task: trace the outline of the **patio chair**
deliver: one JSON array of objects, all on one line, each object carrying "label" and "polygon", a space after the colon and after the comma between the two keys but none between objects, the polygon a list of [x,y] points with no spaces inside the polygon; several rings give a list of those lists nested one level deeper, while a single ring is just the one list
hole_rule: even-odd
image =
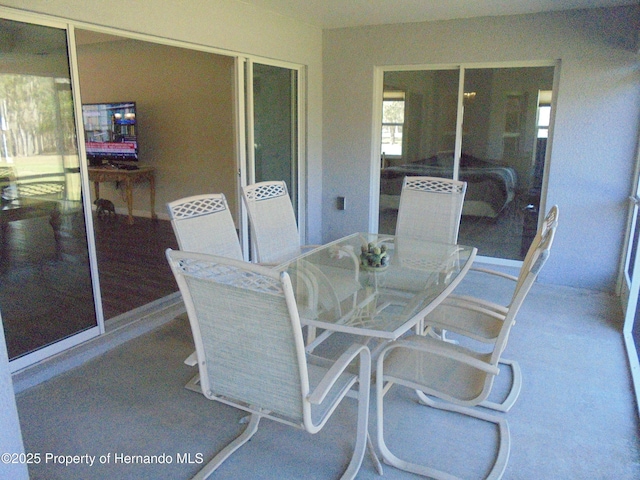
[{"label": "patio chair", "polygon": [[285,182],[281,181],[265,181],[243,187],[243,197],[248,212],[252,234],[252,242],[254,246],[258,263],[277,265],[298,256],[302,250],[299,233],[293,208]]},{"label": "patio chair", "polygon": [[396,226],[396,236],[428,241],[453,244],[457,242],[463,203],[467,185],[466,182],[444,178],[432,177],[406,176],[403,182]]},{"label": "patio chair", "polygon": [[[419,176],[406,176],[403,181],[396,225],[396,237],[450,244],[457,244],[458,235],[467,183],[447,178]],[[446,341],[446,331],[436,331],[431,328],[430,333]],[[416,329],[420,330],[424,329],[421,322]]]},{"label": "patio chair", "polygon": [[235,225],[224,194],[206,194],[187,197],[168,203],[167,207],[174,232],[181,250],[218,255],[241,260],[243,257]]},{"label": "patio chair", "polygon": [[[167,203],[171,224],[179,246],[180,250],[208,254],[213,254],[241,260],[243,257],[234,222],[232,217],[224,194],[219,193],[190,196]],[[186,388],[200,392],[199,375],[195,375],[187,384]],[[197,366],[197,356],[195,351],[183,362],[190,366]]]},{"label": "patio chair", "polygon": [[[427,329],[435,327],[447,330],[486,344],[494,344],[498,341],[506,318],[514,317],[549,255],[557,227],[559,211],[557,206],[553,206],[549,211],[534,239],[524,260],[518,277],[488,269],[471,267],[477,271],[507,279],[515,283],[514,292],[508,305],[502,305],[478,298],[453,294],[448,297],[432,312],[425,317],[424,322]],[[516,361],[501,358],[500,363],[511,367],[512,373],[512,385],[506,398],[500,403],[485,401],[483,406],[500,411],[507,411],[513,406],[519,394],[522,381],[521,369]]]},{"label": "patio chair", "polygon": [[[300,237],[292,204],[285,181],[266,181],[248,185],[243,187],[243,198],[248,212],[252,236],[252,241],[256,254],[256,260],[259,264],[276,266],[292,259],[307,251],[317,247],[317,245],[311,245],[301,246]],[[357,270],[354,279],[346,285],[343,292],[331,292],[341,301],[353,294],[359,288],[357,280]],[[308,326],[307,341],[311,346],[317,337],[315,327]],[[325,269],[321,274],[315,275],[319,280],[321,276],[332,274]]]},{"label": "patio chair", "polygon": [[[314,433],[321,430],[339,403],[357,383],[358,409],[355,446],[352,457],[342,478],[354,478],[361,464],[366,446],[370,380],[370,353],[366,346],[353,344],[333,363],[315,364],[305,352],[298,310],[288,274],[258,265],[218,256],[211,256],[168,249],[167,257],[184,299],[196,347],[203,395],[209,399],[233,406],[250,414],[246,429],[210,461],[194,478],[205,479],[231,455],[254,435],[262,418],[267,418]],[[358,375],[350,373],[347,369],[356,358],[358,362]]]},{"label": "patio chair", "polygon": [[[494,424],[498,427],[499,437],[496,456],[489,469],[488,479],[500,479],[508,462],[510,446],[510,434],[506,419],[472,408],[479,405],[485,406],[492,389],[495,377],[499,372],[499,365],[518,311],[548,257],[554,234],[555,228],[548,228],[541,238],[540,243],[523,267],[522,277],[517,287],[512,301],[506,310],[500,312],[485,310],[468,305],[461,305],[451,312],[450,322],[442,326],[448,328],[456,327],[455,319],[460,319],[463,324],[468,322],[469,318],[476,320],[487,318],[496,322],[496,330],[490,350],[482,353],[467,347],[442,341],[429,336],[415,335],[393,342],[383,349],[378,359],[376,387],[377,399],[377,436],[379,449],[385,462],[403,470],[437,479],[451,479],[457,477],[434,468],[402,460],[388,449],[384,437],[384,396],[395,383],[417,391],[423,404],[429,407],[463,415]],[[460,440],[461,448],[468,445],[468,437]]]}]

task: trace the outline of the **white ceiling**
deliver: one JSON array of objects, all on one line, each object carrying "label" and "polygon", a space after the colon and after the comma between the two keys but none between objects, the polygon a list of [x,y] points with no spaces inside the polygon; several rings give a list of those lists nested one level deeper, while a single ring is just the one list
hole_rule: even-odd
[{"label": "white ceiling", "polygon": [[327,29],[371,25],[418,22],[487,16],[511,15],[549,11],[637,4],[638,0],[424,0],[240,0],[245,3],[254,5],[306,23]]}]

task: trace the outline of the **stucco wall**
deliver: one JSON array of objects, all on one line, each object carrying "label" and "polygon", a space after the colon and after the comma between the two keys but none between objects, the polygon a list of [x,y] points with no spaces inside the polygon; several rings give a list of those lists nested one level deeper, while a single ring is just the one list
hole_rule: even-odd
[{"label": "stucco wall", "polygon": [[[557,203],[560,207],[560,225],[551,257],[540,277],[541,281],[608,291],[614,291],[623,242],[638,135],[640,104],[640,60],[635,45],[639,10],[630,6],[612,9],[580,10],[552,13],[329,30],[324,32],[323,221],[323,242],[357,230],[367,230],[371,195],[370,172],[377,167],[372,162],[374,67],[396,65],[447,65],[561,61],[554,136],[551,145],[547,206]],[[348,208],[342,212],[335,208],[336,196],[346,196]]]}]

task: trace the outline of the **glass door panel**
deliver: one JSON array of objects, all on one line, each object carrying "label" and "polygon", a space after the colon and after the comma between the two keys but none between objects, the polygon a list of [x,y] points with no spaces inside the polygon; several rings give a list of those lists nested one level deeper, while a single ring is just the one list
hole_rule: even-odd
[{"label": "glass door panel", "polygon": [[35,351],[96,327],[98,317],[94,298],[82,196],[68,53],[66,30],[0,19],[0,28],[6,41],[2,42],[0,60],[0,303],[9,357],[13,361]]},{"label": "glass door panel", "polygon": [[479,255],[510,260],[522,260],[536,232],[540,208],[542,181],[549,123],[544,127],[545,114],[550,112],[554,67],[509,68],[465,69],[463,103],[464,111],[459,178],[468,182],[459,237],[460,243],[477,246]]},{"label": "glass door panel", "polygon": [[384,73],[382,129],[379,216],[378,232],[391,234],[395,233],[395,227],[402,183],[405,176],[433,176],[453,178],[454,172],[454,154],[456,141],[459,79],[460,73],[459,69],[442,70],[390,71]]},{"label": "glass door panel", "polygon": [[253,63],[253,129],[254,151],[254,182],[281,180],[286,182],[296,215],[298,211],[298,184],[297,180],[298,168],[298,107],[297,103],[298,75],[296,70],[277,66]]}]

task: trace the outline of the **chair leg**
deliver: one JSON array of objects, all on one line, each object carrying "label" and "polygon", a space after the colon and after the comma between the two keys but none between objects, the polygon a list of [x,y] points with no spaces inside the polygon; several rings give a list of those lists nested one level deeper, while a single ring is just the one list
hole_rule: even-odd
[{"label": "chair leg", "polygon": [[[358,401],[358,405],[356,437],[356,442],[351,460],[347,468],[343,474],[340,480],[349,480],[354,479],[357,474],[362,463],[368,442],[368,427],[369,405],[371,370],[371,360],[369,351],[365,349],[360,353],[359,370]],[[374,464],[377,460],[377,457],[375,457]]]},{"label": "chair leg", "polygon": [[383,475],[383,469],[370,436],[371,435],[367,434],[367,449],[369,453],[371,459],[378,474],[381,476]]},{"label": "chair leg", "polygon": [[507,396],[503,401],[499,403],[486,400],[479,405],[492,410],[503,412],[508,412],[515,403],[519,396],[522,385],[522,373],[519,364],[515,361],[503,359],[498,363],[507,365],[511,368],[512,374],[512,380],[511,387]]},{"label": "chair leg", "polygon": [[256,432],[261,418],[258,414],[252,414],[246,428],[243,431],[237,438],[230,443],[222,450],[193,477],[193,480],[205,480],[234,452],[248,441],[249,441]]},{"label": "chair leg", "polygon": [[202,394],[202,391],[200,383],[200,377],[199,373],[195,375],[184,385],[186,389]]},{"label": "chair leg", "polygon": [[[498,452],[486,480],[499,480],[505,471],[510,451],[510,433],[506,419],[490,415],[484,412],[443,402],[435,402],[425,396],[427,400],[426,405],[437,409],[461,414],[497,425],[499,430]],[[380,382],[376,382],[377,398],[377,437],[378,447],[382,455],[384,462],[399,469],[438,480],[460,480],[458,477],[434,468],[409,462],[401,459],[391,452],[384,441],[383,406],[384,388]]]}]

